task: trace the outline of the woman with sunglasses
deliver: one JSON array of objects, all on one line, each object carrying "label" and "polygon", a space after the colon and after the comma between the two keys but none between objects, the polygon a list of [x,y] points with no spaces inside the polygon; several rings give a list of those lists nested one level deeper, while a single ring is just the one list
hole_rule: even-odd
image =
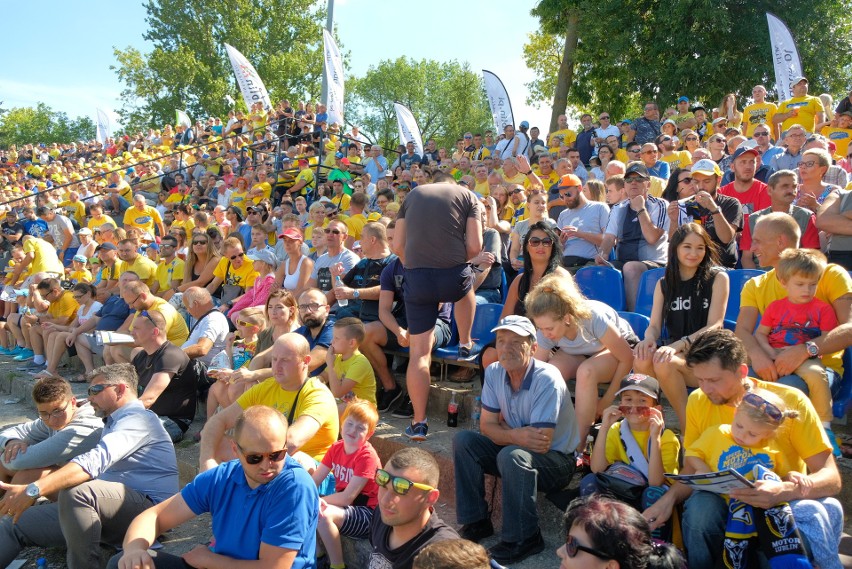
[{"label": "woman with sunglasses", "polygon": [[718,163],[722,161],[726,157],[727,143],[725,137],[719,134],[714,134],[708,139],[707,148],[709,150],[711,159]]},{"label": "woman with sunglasses", "polygon": [[606,168],[609,163],[610,162],[615,159],[615,152],[607,145],[600,145],[597,150],[597,154],[599,165],[592,169],[590,173],[591,178],[603,181],[606,179]]},{"label": "woman with sunglasses", "polygon": [[[275,276],[276,288],[283,288],[290,291],[297,297],[307,288],[307,284],[314,267],[314,261],[302,253],[303,238],[301,232],[295,228],[288,228],[278,237],[283,240],[287,257],[277,270]],[[318,229],[317,234],[321,231],[326,232]]]},{"label": "woman with sunglasses", "polygon": [[[93,285],[86,283],[78,283],[72,287],[71,292],[74,299],[79,305],[75,318],[70,324],[63,326],[52,323],[45,324],[45,341],[46,369],[36,374],[36,379],[47,377],[60,377],[57,369],[63,352],[67,350],[70,356],[76,355],[76,351],[73,347],[76,337],[74,331],[95,315],[103,305],[95,299],[97,292]],[[74,382],[85,382],[84,373],[70,380]],[[92,369],[86,369],[87,374]]]},{"label": "woman with sunglasses", "polygon": [[547,207],[547,192],[534,190],[529,197],[527,201],[527,209],[529,216],[526,220],[518,221],[512,229],[510,236],[509,258],[513,269],[517,271],[523,270],[525,262],[522,246],[526,236],[531,227],[539,223],[546,223],[555,228],[557,223],[548,216]]},{"label": "woman with sunglasses", "polygon": [[683,151],[687,151],[691,156],[700,146],[701,142],[697,133],[690,129],[684,129],[681,133],[681,138],[683,142],[680,148]]},{"label": "woman with sunglasses", "polygon": [[566,541],[556,552],[561,561],[560,569],[582,568],[633,569],[686,569],[686,563],[679,551],[671,544],[654,542],[651,537],[649,525],[639,512],[626,504],[604,496],[594,494],[587,497],[575,499],[569,506],[564,517]]},{"label": "woman with sunglasses", "polygon": [[236,237],[228,237],[223,244],[223,250],[224,254],[219,260],[213,272],[213,278],[206,286],[207,290],[218,300],[219,310],[226,313],[230,310],[232,306],[254,283],[258,275],[253,266],[253,262],[246,257],[242,241]]},{"label": "woman with sunglasses", "polygon": [[183,284],[177,288],[180,293],[193,286],[204,287],[212,281],[214,271],[221,257],[209,236],[205,233],[198,232],[193,234],[185,267],[185,274]]}]

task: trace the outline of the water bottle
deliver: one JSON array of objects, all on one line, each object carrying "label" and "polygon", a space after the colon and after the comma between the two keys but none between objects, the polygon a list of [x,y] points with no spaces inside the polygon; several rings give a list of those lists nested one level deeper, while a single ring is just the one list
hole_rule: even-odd
[{"label": "water bottle", "polygon": [[[344,299],[338,299],[337,302],[338,306],[343,307],[349,306],[348,305],[348,299],[342,298]],[[341,278],[339,275],[335,277],[335,287],[342,287],[343,283]]]},{"label": "water bottle", "polygon": [[481,398],[477,396],[474,402],[471,419],[472,421],[472,430],[475,432],[480,432],[481,404]]},{"label": "water bottle", "polygon": [[37,568],[46,569],[47,569],[47,562],[46,558],[42,557],[37,560]]},{"label": "water bottle", "polygon": [[448,405],[448,410],[447,427],[457,427],[458,423],[458,405],[455,392],[453,392],[450,401]]}]

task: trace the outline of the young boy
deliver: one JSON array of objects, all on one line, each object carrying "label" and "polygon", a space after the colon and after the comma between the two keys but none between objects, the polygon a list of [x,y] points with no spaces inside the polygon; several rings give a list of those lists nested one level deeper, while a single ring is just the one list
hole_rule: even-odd
[{"label": "young boy", "polygon": [[336,321],[333,328],[333,335],[332,344],[327,352],[326,360],[329,386],[332,393],[338,400],[339,411],[342,413],[347,402],[354,397],[369,401],[375,405],[376,382],[374,372],[368,360],[358,349],[365,336],[365,326],[358,318],[347,317]]},{"label": "young boy", "polygon": [[247,251],[247,255],[252,255],[260,250],[267,250],[274,253],[274,249],[268,245],[267,239],[268,233],[260,226],[256,226],[251,229],[251,242]]},{"label": "young boy", "polygon": [[836,457],[842,456],[837,441],[831,429],[832,412],[829,373],[839,382],[842,369],[842,352],[823,354],[821,359],[816,345],[812,341],[838,326],[836,314],[831,305],[815,297],[816,288],[827,265],[826,257],[819,251],[808,249],[788,249],[781,253],[779,262],[775,270],[780,283],[787,291],[787,297],[770,303],[762,316],[760,325],[754,335],[757,343],[774,359],[787,347],[805,344],[809,358],[795,370],[794,374],[802,378],[807,386],[809,396],[822,422]]},{"label": "young boy", "polygon": [[91,283],[93,279],[91,272],[86,267],[87,258],[83,255],[75,255],[72,260],[72,267],[65,270],[69,273],[68,277],[71,282],[75,284],[81,283]]},{"label": "young boy", "polygon": [[[613,464],[622,463],[616,470],[627,464],[632,470],[641,472],[649,486],[643,491],[640,504],[632,504],[643,509],[649,506],[665,492],[665,473],[677,473],[680,442],[672,431],[665,428],[662,408],[659,404],[660,392],[659,384],[655,378],[642,374],[628,374],[621,382],[619,391],[614,395],[621,396],[619,404],[608,407],[603,412],[600,430],[591,455],[592,474],[586,476],[581,482],[581,495],[587,495],[599,490],[597,473],[605,473]],[[660,538],[667,539],[670,534],[670,528],[666,528]]]},{"label": "young boy", "polygon": [[345,567],[340,539],[341,535],[362,539],[368,537],[374,510],[378,502],[378,487],[374,480],[377,469],[381,468],[381,462],[376,452],[368,440],[374,432],[379,418],[375,404],[355,398],[346,406],[341,419],[341,439],[331,446],[312,476],[319,488],[331,471],[335,476],[335,493],[321,497],[318,530],[326,550],[331,569],[341,569]]},{"label": "young boy", "polygon": [[[255,354],[259,332],[265,327],[266,322],[262,310],[256,307],[251,307],[241,311],[236,319],[237,332],[226,345],[226,352],[230,360],[232,369],[237,370],[247,365]],[[227,374],[227,379],[222,379],[211,386],[208,394],[207,405],[207,418],[212,417],[219,408],[223,409],[233,403],[241,394],[260,381],[234,381],[230,379],[231,374]],[[216,372],[211,371],[212,376],[217,376]]]}]

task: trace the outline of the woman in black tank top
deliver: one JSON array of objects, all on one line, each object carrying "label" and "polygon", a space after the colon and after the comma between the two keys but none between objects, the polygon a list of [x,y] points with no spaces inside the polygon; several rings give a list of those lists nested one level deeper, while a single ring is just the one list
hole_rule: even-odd
[{"label": "woman in black tank top", "polygon": [[664,393],[678,416],[681,429],[686,425],[685,413],[687,400],[687,386],[698,387],[698,382],[685,363],[685,354],[695,338],[708,329],[722,328],[729,292],[729,282],[727,274],[719,265],[717,248],[703,227],[696,223],[687,223],[675,230],[670,239],[667,264],[664,275],[655,288],[650,324],[643,339],[635,348],[634,370],[657,378]]}]

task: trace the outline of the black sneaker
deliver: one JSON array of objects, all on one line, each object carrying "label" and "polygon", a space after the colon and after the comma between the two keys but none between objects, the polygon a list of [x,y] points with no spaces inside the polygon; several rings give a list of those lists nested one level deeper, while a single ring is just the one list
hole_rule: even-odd
[{"label": "black sneaker", "polygon": [[393,388],[395,389],[382,391],[377,407],[379,412],[385,412],[392,408],[403,395],[402,389],[398,387]]},{"label": "black sneaker", "polygon": [[477,543],[484,539],[493,535],[494,531],[491,520],[486,518],[486,519],[470,524],[463,525],[458,532],[460,536],[464,539]]},{"label": "black sneaker", "polygon": [[471,349],[474,345],[469,346],[465,346],[460,344],[458,348],[458,359],[462,360],[466,360],[470,359],[471,355]]},{"label": "black sneaker", "polygon": [[396,418],[406,418],[410,419],[414,417],[414,413],[413,406],[409,398],[406,394],[401,404],[393,411],[391,415]]}]

